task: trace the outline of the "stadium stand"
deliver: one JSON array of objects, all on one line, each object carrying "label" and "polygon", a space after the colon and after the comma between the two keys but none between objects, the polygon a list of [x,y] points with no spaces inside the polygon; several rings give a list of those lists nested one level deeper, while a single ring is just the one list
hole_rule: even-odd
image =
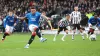
[{"label": "stadium stand", "polygon": [[[31,6],[35,6],[38,10],[38,11],[42,12],[40,11],[45,10],[47,14],[48,17],[52,17],[51,16],[56,14],[61,16],[61,17],[65,15],[65,14],[69,14],[73,11],[73,7],[76,6],[78,6],[80,11],[81,11],[82,15],[82,16],[85,15],[89,18],[95,14],[95,13],[99,15],[100,15],[100,0],[0,0],[1,4],[0,2],[0,8],[1,6],[0,11],[0,18],[1,16],[3,21],[3,18],[7,15],[7,11],[10,9],[13,9],[18,16],[24,16],[25,14],[26,13],[30,11],[29,9]],[[83,19],[87,17],[83,17],[82,17]],[[52,25],[56,25],[56,23],[55,23]],[[83,21],[85,21],[84,19]],[[56,26],[55,28],[57,28]],[[86,23],[87,25],[87,22]]]}]

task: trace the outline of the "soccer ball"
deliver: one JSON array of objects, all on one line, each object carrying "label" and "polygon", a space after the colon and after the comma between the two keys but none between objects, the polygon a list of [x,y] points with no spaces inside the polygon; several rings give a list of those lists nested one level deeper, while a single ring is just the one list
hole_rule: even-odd
[{"label": "soccer ball", "polygon": [[93,34],[91,35],[90,35],[89,39],[92,41],[96,41],[96,36],[97,35]]}]

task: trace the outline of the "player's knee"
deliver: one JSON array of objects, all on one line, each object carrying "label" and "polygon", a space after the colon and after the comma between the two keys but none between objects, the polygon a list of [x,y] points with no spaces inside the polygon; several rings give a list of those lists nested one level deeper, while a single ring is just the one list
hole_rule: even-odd
[{"label": "player's knee", "polygon": [[8,32],[3,33],[8,36],[11,34]]},{"label": "player's knee", "polygon": [[36,34],[40,33],[40,29],[38,27],[36,30]]},{"label": "player's knee", "polygon": [[56,33],[59,34],[61,32],[59,31]]},{"label": "player's knee", "polygon": [[90,28],[90,32],[94,32],[94,29]]},{"label": "player's knee", "polygon": [[80,29],[81,34],[83,31],[83,29]]},{"label": "player's knee", "polygon": [[32,36],[36,36],[36,32],[32,32]]},{"label": "player's knee", "polygon": [[68,34],[68,30],[65,30],[66,34]]},{"label": "player's knee", "polygon": [[75,34],[75,30],[74,31],[73,29],[72,34]]},{"label": "player's knee", "polygon": [[83,30],[85,30],[85,28],[80,28]]},{"label": "player's knee", "polygon": [[5,30],[7,31],[4,33],[11,34],[9,30]]},{"label": "player's knee", "polygon": [[37,27],[34,27],[33,31],[34,29],[34,33],[37,29]]}]

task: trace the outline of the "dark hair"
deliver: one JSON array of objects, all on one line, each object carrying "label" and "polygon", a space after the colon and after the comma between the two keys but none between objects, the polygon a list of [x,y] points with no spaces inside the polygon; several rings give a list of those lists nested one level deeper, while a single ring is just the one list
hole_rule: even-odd
[{"label": "dark hair", "polygon": [[9,10],[9,12],[15,12],[13,10]]},{"label": "dark hair", "polygon": [[74,6],[74,8],[77,7],[79,6]]},{"label": "dark hair", "polygon": [[35,8],[37,7],[34,6],[30,7],[30,9],[37,9]]},{"label": "dark hair", "polygon": [[95,13],[94,17],[98,17],[97,13],[96,15]]},{"label": "dark hair", "polygon": [[45,12],[47,12],[43,10],[42,13]]},{"label": "dark hair", "polygon": [[68,14],[66,14],[66,16],[71,16]]}]

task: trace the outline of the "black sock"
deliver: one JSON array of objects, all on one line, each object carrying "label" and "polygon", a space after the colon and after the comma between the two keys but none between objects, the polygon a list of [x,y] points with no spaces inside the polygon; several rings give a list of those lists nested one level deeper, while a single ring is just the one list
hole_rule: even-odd
[{"label": "black sock", "polygon": [[39,30],[41,34],[42,37],[44,35],[41,30]]},{"label": "black sock", "polygon": [[58,30],[57,34],[61,33],[59,32]]},{"label": "black sock", "polygon": [[37,35],[40,39],[42,36],[42,35],[38,28],[37,27],[36,32]]},{"label": "black sock", "polygon": [[88,34],[90,34],[90,31],[88,31]]},{"label": "black sock", "polygon": [[8,33],[4,33],[3,38],[7,38],[5,37],[9,35]]},{"label": "black sock", "polygon": [[36,37],[32,35],[30,39],[29,40],[28,44],[30,45],[34,39]]}]

